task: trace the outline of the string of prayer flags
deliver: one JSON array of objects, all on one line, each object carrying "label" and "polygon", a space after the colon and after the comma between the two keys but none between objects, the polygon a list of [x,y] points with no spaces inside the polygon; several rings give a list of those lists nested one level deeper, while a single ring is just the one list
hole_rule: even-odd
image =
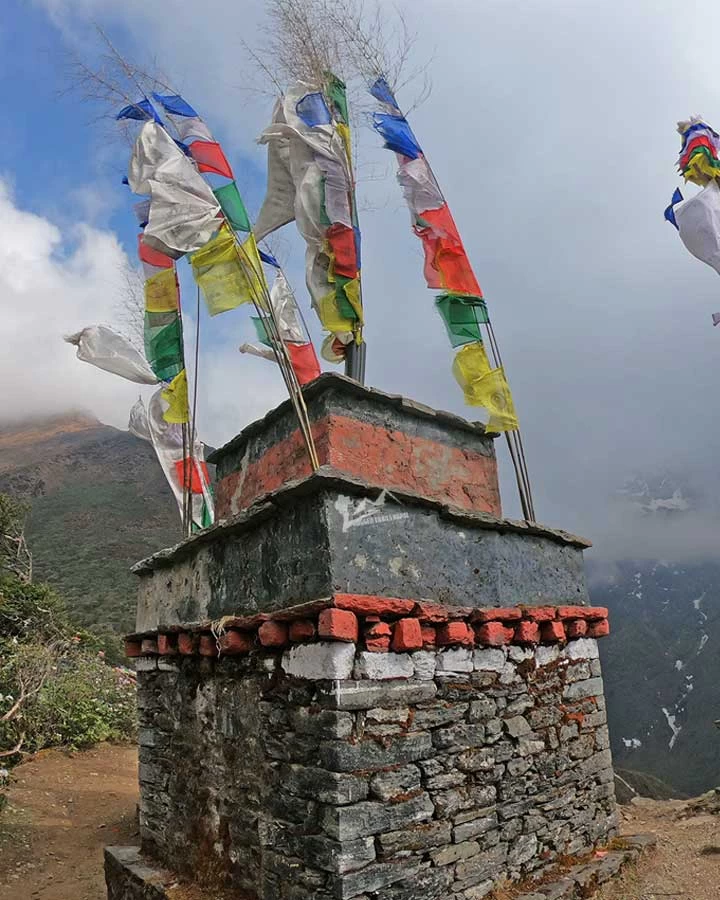
[{"label": "string of prayer flags", "polygon": [[695,116],[686,121],[679,122],[677,128],[682,140],[681,152],[678,161],[678,169],[687,181],[703,186],[720,175],[720,135],[699,116]]},{"label": "string of prayer flags", "polygon": [[184,511],[186,492],[190,497],[191,530],[196,531],[214,524],[214,504],[207,465],[204,461],[204,445],[196,438],[191,454],[188,453],[187,442],[184,438],[182,425],[168,421],[165,408],[164,389],[155,392],[146,410],[142,400],[138,400],[130,412],[129,431],[136,436],[151,443],[182,515]]},{"label": "string of prayer flags", "polygon": [[446,200],[424,155],[420,144],[402,113],[393,92],[385,78],[380,77],[369,88],[370,94],[379,102],[380,110],[374,113],[373,126],[383,139],[385,147],[395,153],[398,162],[397,177],[411,215],[412,228],[422,243],[424,255],[424,277],[429,288],[440,291],[435,300],[436,308],[442,319],[452,347],[458,348],[453,365],[453,372],[468,405],[485,407],[490,416],[487,429],[498,432],[515,430],[519,427],[510,391],[502,367],[491,368],[482,341],[480,325],[489,325],[487,306]]},{"label": "string of prayer flags", "polygon": [[168,405],[163,415],[166,422],[176,424],[187,424],[190,418],[189,411],[187,372],[184,368],[180,372],[161,393],[163,399]]},{"label": "string of prayer flags", "polygon": [[486,427],[488,431],[499,432],[517,430],[519,426],[510,390],[502,367],[491,368],[481,341],[468,344],[457,352],[453,365],[453,373],[464,394],[466,405],[484,407],[488,412],[490,417]]},{"label": "string of prayer flags", "polygon": [[265,199],[256,223],[255,233],[259,240],[293,220],[306,243],[306,279],[313,306],[324,328],[333,334],[342,348],[359,334],[363,321],[360,285],[360,237],[354,195],[345,85],[329,73],[325,87],[299,82],[288,89],[275,106],[272,121],[258,140],[268,146],[268,185]]}]

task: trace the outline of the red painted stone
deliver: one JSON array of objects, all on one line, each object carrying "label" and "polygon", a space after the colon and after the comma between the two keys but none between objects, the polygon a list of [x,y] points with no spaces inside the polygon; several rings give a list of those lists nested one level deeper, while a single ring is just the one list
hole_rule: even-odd
[{"label": "red painted stone", "polygon": [[505,626],[499,622],[489,622],[479,626],[476,630],[476,636],[479,644],[492,647],[501,646],[511,643],[514,636],[514,628]]},{"label": "red painted stone", "polygon": [[541,637],[542,641],[552,643],[565,641],[566,637],[565,628],[563,622],[559,620],[543,622],[541,626]]},{"label": "red painted stone", "polygon": [[552,620],[556,618],[557,607],[524,607],[523,612],[525,617],[533,621],[540,622],[544,622]]},{"label": "red painted stone", "polygon": [[349,642],[356,642],[358,638],[358,619],[354,612],[344,609],[331,608],[322,611],[318,618],[318,634],[320,638],[337,640]]},{"label": "red painted stone", "polygon": [[599,619],[606,619],[608,616],[608,609],[604,607],[588,607],[583,610],[586,618],[590,620]]},{"label": "red painted stone", "polygon": [[451,622],[440,624],[437,628],[436,637],[438,646],[445,646],[455,644],[470,646],[474,645],[474,634],[472,629],[465,621],[451,621]]},{"label": "red painted stone", "polygon": [[282,622],[267,621],[262,624],[258,630],[258,637],[262,646],[267,647],[283,647],[288,641],[288,635],[289,629],[287,624]]},{"label": "red painted stone", "polygon": [[199,647],[199,655],[207,657],[216,657],[218,654],[217,642],[215,636],[211,634],[203,634],[200,636]]},{"label": "red painted stone", "polygon": [[588,633],[588,622],[584,619],[575,619],[565,623],[565,625],[568,639],[575,639],[583,637]]},{"label": "red painted stone", "polygon": [[598,638],[606,636],[610,633],[609,621],[607,618],[588,623],[588,635],[593,638]]},{"label": "red painted stone", "polygon": [[230,629],[223,634],[220,639],[220,647],[222,654],[229,655],[248,653],[253,647],[255,642],[255,637],[253,633],[240,631],[235,629]]},{"label": "red painted stone", "polygon": [[196,649],[198,641],[196,635],[186,632],[180,632],[177,639],[178,645],[178,649],[181,655],[192,655]]},{"label": "red painted stone", "polygon": [[564,619],[584,619],[589,608],[590,607],[576,606],[559,606],[557,610],[558,617]]},{"label": "red painted stone", "polygon": [[137,658],[142,655],[141,642],[137,640],[132,640],[126,639],[124,644],[125,656],[129,658]]},{"label": "red painted stone", "polygon": [[405,616],[412,612],[415,606],[415,601],[410,600],[369,595],[343,594],[334,594],[334,605],[339,609],[350,611],[358,615]]},{"label": "red painted stone", "polygon": [[428,649],[435,648],[437,644],[437,638],[436,629],[433,625],[427,624],[421,624],[421,632],[423,643],[423,648]]},{"label": "red painted stone", "polygon": [[315,625],[311,619],[299,619],[290,623],[289,636],[291,641],[296,642],[312,640],[315,637],[316,631]]},{"label": "red painted stone", "polygon": [[539,642],[540,638],[540,627],[538,623],[530,621],[521,621],[516,627],[514,637],[515,641],[519,643],[530,644],[535,644]]},{"label": "red painted stone", "polygon": [[387,622],[377,621],[364,629],[364,637],[366,649],[370,652],[388,652],[390,647],[391,633],[391,629]]},{"label": "red painted stone", "polygon": [[143,638],[141,642],[141,653],[143,656],[150,655],[156,655],[158,652],[158,647],[157,640],[153,638]]},{"label": "red painted stone", "polygon": [[448,607],[432,601],[420,601],[415,604],[414,615],[422,621],[420,622],[439,623],[448,621],[449,617]]},{"label": "red painted stone", "polygon": [[419,620],[414,618],[405,618],[397,621],[394,626],[392,644],[392,649],[397,652],[418,650],[422,648],[423,644],[421,625]]},{"label": "red painted stone", "polygon": [[516,621],[522,619],[522,610],[516,606],[512,608],[483,608],[475,610],[472,615],[472,620],[483,623],[493,621]]},{"label": "red painted stone", "polygon": [[178,651],[177,648],[177,644],[175,635],[159,634],[157,640],[157,645],[159,654],[165,656],[176,655]]}]

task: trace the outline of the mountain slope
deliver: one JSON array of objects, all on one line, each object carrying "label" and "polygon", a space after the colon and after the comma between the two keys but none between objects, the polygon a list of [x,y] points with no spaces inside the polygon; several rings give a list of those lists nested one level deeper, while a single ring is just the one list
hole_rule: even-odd
[{"label": "mountain slope", "polygon": [[136,583],[128,568],[137,560],[180,539],[179,519],[173,498],[149,444],[79,412],[66,415],[0,426],[0,490],[28,500],[32,505],[26,533],[33,554],[34,578],[54,584],[84,625],[108,624],[119,630],[133,629]]}]

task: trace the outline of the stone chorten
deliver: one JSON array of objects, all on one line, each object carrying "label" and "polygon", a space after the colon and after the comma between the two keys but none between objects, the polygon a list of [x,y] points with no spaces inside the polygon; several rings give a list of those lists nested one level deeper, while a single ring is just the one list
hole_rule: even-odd
[{"label": "stone chorten", "polygon": [[581,558],[586,542],[567,533],[502,518],[493,440],[480,425],[327,373],[304,389],[321,467],[312,474],[289,401],[282,404],[216,452],[218,524],[134,567],[140,579],[136,634],[127,638],[127,653],[137,661],[140,722],[140,848],[107,848],[106,873],[109,900],[152,900],[174,896],[170,885],[180,880],[190,896],[244,900],[434,900],[477,900],[504,879],[519,880],[544,874],[561,857],[583,853],[614,836],[617,820],[597,638],[608,633],[607,610],[589,607]]}]

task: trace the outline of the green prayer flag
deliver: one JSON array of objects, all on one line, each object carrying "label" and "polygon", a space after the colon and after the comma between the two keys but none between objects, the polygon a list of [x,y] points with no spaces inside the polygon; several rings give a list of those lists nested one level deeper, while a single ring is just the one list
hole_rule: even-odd
[{"label": "green prayer flag", "polygon": [[320,224],[325,227],[329,227],[332,223],[327,213],[326,204],[326,179],[323,175],[321,179],[321,196],[320,219]]},{"label": "green prayer flag", "polygon": [[335,286],[336,302],[339,313],[342,318],[348,319],[354,321],[358,320],[358,315],[346,296],[345,289],[345,285],[354,280],[336,273],[335,276]]},{"label": "green prayer flag", "polygon": [[213,191],[226,217],[234,229],[246,232],[251,232],[251,224],[246,210],[235,181],[214,190]]},{"label": "green prayer flag", "polygon": [[161,323],[157,321],[157,317],[164,317],[168,314],[146,314],[144,339],[146,356],[155,375],[162,381],[170,381],[184,369],[183,358],[183,344],[181,323],[178,315],[174,313],[174,320],[169,323]]},{"label": "green prayer flag", "polygon": [[327,90],[329,98],[333,104],[343,123],[348,124],[349,120],[348,115],[348,109],[345,83],[332,73],[325,73],[328,80],[328,86]]},{"label": "green prayer flag", "polygon": [[271,342],[268,337],[266,328],[261,317],[251,317],[259,341],[268,347],[272,346]]},{"label": "green prayer flag", "polygon": [[479,324],[487,324],[489,320],[485,300],[479,297],[444,293],[436,297],[436,306],[444,322],[452,346],[457,347],[475,341],[481,341]]}]

